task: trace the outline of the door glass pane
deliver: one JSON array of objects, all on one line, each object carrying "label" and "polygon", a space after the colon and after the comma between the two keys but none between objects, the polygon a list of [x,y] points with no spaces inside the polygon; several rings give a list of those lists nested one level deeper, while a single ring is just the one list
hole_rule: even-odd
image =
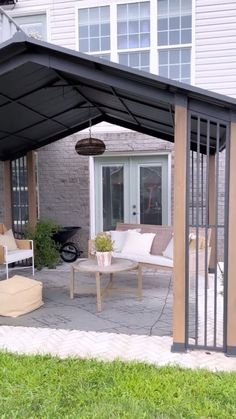
[{"label": "door glass pane", "polygon": [[158,166],[141,166],[140,169],[140,224],[147,224],[162,225],[162,167]]},{"label": "door glass pane", "polygon": [[103,166],[102,169],[102,173],[103,207],[103,230],[105,231],[115,229],[117,222],[124,222],[124,173],[123,166],[111,166],[107,167]]}]

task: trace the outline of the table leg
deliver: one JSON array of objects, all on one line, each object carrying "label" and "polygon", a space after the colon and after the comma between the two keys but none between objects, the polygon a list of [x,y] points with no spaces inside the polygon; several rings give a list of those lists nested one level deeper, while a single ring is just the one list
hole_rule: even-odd
[{"label": "table leg", "polygon": [[142,297],[142,267],[140,264],[137,269],[137,278],[138,286],[138,290],[137,295],[138,293],[138,297],[141,301]]},{"label": "table leg", "polygon": [[102,307],[101,294],[101,274],[98,272],[97,271],[95,275],[96,277],[96,283],[97,299],[97,311],[100,312],[102,311]]},{"label": "table leg", "polygon": [[73,299],[74,297],[74,277],[75,271],[73,266],[71,266],[70,279],[70,298]]}]

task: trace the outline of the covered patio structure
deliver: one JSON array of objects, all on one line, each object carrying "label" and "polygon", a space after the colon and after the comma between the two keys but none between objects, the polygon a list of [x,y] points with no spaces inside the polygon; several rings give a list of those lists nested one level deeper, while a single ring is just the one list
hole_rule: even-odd
[{"label": "covered patio structure", "polygon": [[[190,347],[205,348],[223,351],[229,355],[236,355],[236,283],[235,279],[236,217],[236,100],[156,76],[137,71],[30,38],[19,32],[11,39],[1,44],[0,53],[0,158],[4,163],[4,188],[5,224],[10,227],[12,223],[10,176],[10,165],[12,160],[27,155],[28,169],[29,221],[34,226],[37,218],[33,150],[77,132],[89,126],[89,118],[95,124],[104,121],[174,143],[175,160],[174,179],[174,270],[173,278],[174,290],[173,313],[173,351],[183,351]],[[219,318],[219,303],[217,266],[219,261],[224,261],[222,311]],[[194,276],[190,272],[189,233],[194,233],[196,244]],[[203,271],[199,256],[203,234],[205,238]],[[209,298],[209,270],[213,274],[213,295]],[[218,338],[218,329],[222,327],[222,338]]]}]

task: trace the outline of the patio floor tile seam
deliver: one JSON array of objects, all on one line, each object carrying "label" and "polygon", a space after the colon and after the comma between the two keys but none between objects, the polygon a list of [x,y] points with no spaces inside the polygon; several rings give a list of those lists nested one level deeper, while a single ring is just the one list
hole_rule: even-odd
[{"label": "patio floor tile seam", "polygon": [[70,357],[87,358],[93,358],[105,361],[111,361],[117,359],[125,361],[135,361],[151,363],[158,366],[165,365],[176,365],[187,368],[205,368],[214,371],[236,371],[236,365],[235,358],[227,358],[223,353],[211,352],[210,354],[203,351],[189,351],[186,353],[171,353],[172,338],[167,336],[128,335],[124,334],[91,332],[72,330],[44,328],[5,326],[0,326],[0,350],[22,354],[48,354],[62,358]]}]

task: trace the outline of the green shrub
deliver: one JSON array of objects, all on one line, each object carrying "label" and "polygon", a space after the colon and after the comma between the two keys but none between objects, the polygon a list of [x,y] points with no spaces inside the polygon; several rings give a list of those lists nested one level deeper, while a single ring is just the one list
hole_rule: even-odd
[{"label": "green shrub", "polygon": [[60,263],[60,259],[59,250],[57,245],[52,238],[53,233],[56,233],[61,227],[51,220],[39,220],[34,230],[28,225],[26,228],[25,234],[28,239],[33,239],[34,243],[35,265],[37,269],[42,269],[43,267],[54,268]]}]

